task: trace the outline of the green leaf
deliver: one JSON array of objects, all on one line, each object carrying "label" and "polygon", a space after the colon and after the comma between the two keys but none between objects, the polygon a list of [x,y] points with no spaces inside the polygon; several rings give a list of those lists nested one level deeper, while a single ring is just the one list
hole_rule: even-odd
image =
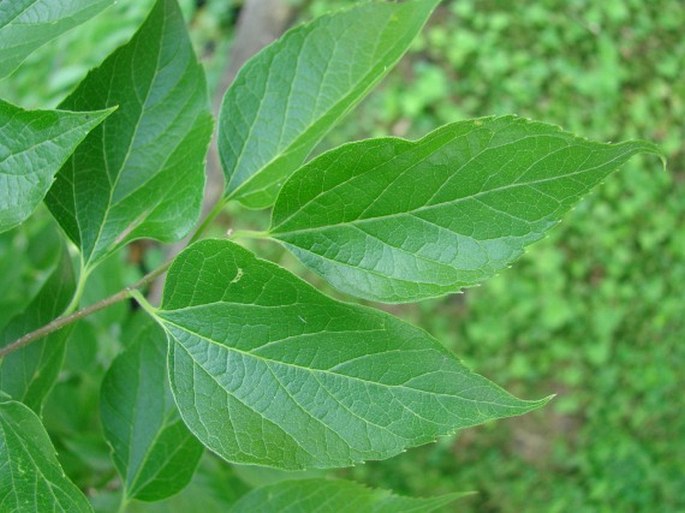
[{"label": "green leaf", "polygon": [[170,242],[184,237],[194,225],[200,213],[204,184],[204,161],[212,126],[205,75],[193,52],[181,13],[175,0],[158,0],[149,16],[130,42],[117,50],[98,68],[92,71],[61,106],[73,110],[95,109],[118,105],[118,110],[90,135],[61,170],[47,198],[49,208],[72,240],[80,247],[85,267],[91,266],[128,241],[144,237]]},{"label": "green leaf", "polygon": [[554,126],[510,116],[470,120],[447,125],[414,142],[393,137],[347,144],[322,155],[299,170],[284,186],[273,211],[271,235],[284,243],[303,263],[341,291],[370,300],[394,303],[444,295],[481,282],[511,265],[524,251],[525,247],[543,237],[575,203],[632,156],[640,152],[660,154],[652,143],[637,141],[609,145],[581,139]]},{"label": "green leaf", "polygon": [[126,513],[226,513],[231,511],[231,507],[237,500],[241,496],[249,490],[233,473],[231,467],[221,460],[210,454],[205,454],[191,482],[184,490],[170,498],[160,502],[151,503],[133,502],[126,509]]},{"label": "green leaf", "polygon": [[401,57],[424,24],[439,0],[419,0],[405,3],[367,3],[342,12],[324,16],[291,31],[246,63],[225,96],[219,119],[218,145],[226,179],[225,196],[239,201],[252,208],[264,208],[272,204],[283,181],[299,166],[322,137],[371,90]]},{"label": "green leaf", "polygon": [[55,450],[37,415],[26,406],[16,401],[2,401],[0,405],[0,512],[27,513],[60,512],[69,513],[92,512],[92,508],[86,498],[74,484],[67,479],[55,455]]},{"label": "green leaf", "polygon": [[57,224],[45,208],[39,208],[38,212],[20,226],[0,234],[0,289],[3,293],[0,297],[0,334],[11,320],[31,303],[52,273],[60,259],[63,240]]},{"label": "green leaf", "polygon": [[[0,389],[14,399],[23,402],[37,413],[41,413],[43,402],[56,381],[63,362],[66,346],[66,340],[72,327],[66,327],[12,353],[0,360]],[[71,261],[67,249],[63,246],[61,250],[61,257],[55,268],[37,295],[22,313],[14,317],[3,330],[0,336],[0,347],[3,347],[24,335],[48,323],[64,312],[74,294],[75,282]]]},{"label": "green leaf", "polygon": [[281,481],[301,479],[305,479],[322,478],[326,477],[328,471],[323,469],[289,470],[283,470],[276,468],[253,465],[247,465],[233,464],[232,467],[235,474],[238,477],[251,488],[255,488],[276,483]]},{"label": "green leaf", "polygon": [[342,480],[313,479],[303,480],[285,481],[255,489],[241,498],[235,505],[230,513],[258,513],[262,512],[299,513],[427,513],[440,510],[466,494],[456,493],[430,498],[414,498],[397,496],[386,490],[370,489],[357,483]]},{"label": "green leaf", "polygon": [[167,342],[165,332],[148,317],[143,317],[143,322],[125,332],[121,338],[131,341],[131,345],[115,359],[105,377],[102,384],[100,408],[105,437],[111,445],[113,460],[123,479],[127,499],[136,499],[146,501],[157,501],[177,493],[189,483],[203,452],[203,447],[188,430],[179,415],[169,388],[166,365]]},{"label": "green leaf", "polygon": [[6,231],[20,224],[30,216],[45,196],[53,182],[55,175],[80,143],[92,129],[103,121],[113,111],[83,112],[51,111],[27,111],[0,100],[0,232]]},{"label": "green leaf", "polygon": [[479,375],[472,373],[427,333],[380,311],[335,301],[277,265],[256,258],[252,253],[226,240],[204,240],[193,245],[177,256],[168,273],[161,310],[150,309],[167,331],[171,344],[168,361],[172,391],[185,423],[206,446],[229,461],[288,469],[343,467],[370,459],[384,459],[460,429],[498,418],[521,414],[542,406],[546,401],[520,401]]},{"label": "green leaf", "polygon": [[7,76],[15,70],[28,55],[38,48],[61,34],[86,21],[113,3],[113,0],[63,0],[48,2],[41,0],[8,0],[0,2],[0,78]]}]

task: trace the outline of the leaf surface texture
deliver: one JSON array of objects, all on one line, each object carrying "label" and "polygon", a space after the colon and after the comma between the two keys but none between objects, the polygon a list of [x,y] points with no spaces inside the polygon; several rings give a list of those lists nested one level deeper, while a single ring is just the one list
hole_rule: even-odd
[{"label": "leaf surface texture", "polygon": [[397,496],[385,490],[368,488],[364,486],[350,481],[327,479],[285,481],[255,489],[240,499],[232,509],[232,513],[267,513],[271,512],[290,513],[427,513],[435,511],[444,511],[444,507],[452,503],[464,494],[455,493],[431,498],[417,498]]},{"label": "leaf surface texture", "polygon": [[34,0],[5,0],[0,2],[0,79],[12,73],[28,55],[38,48],[61,34],[86,21],[113,3],[114,0],[60,0],[56,1]]},{"label": "leaf surface texture", "polygon": [[42,111],[27,111],[0,100],[0,232],[6,231],[20,224],[28,218],[44,198],[52,184],[56,174],[86,135],[109,115],[109,111],[92,112]]},{"label": "leaf surface texture", "polygon": [[203,447],[188,430],[179,415],[170,392],[166,368],[167,339],[163,329],[147,317],[138,318],[137,324],[129,328],[122,336],[130,345],[114,360],[103,381],[100,404],[102,422],[106,438],[113,450],[113,460],[124,481],[126,498],[148,501],[157,501],[177,493],[188,484],[202,455]]},{"label": "leaf surface texture", "polygon": [[322,17],[292,30],[246,63],[225,96],[219,119],[218,145],[226,179],[225,195],[253,208],[263,208],[272,205],[281,184],[304,160],[312,149],[339,119],[352,109],[394,65],[404,53],[437,4],[439,0],[418,0],[402,3],[370,2],[350,9]]},{"label": "leaf surface texture", "polygon": [[25,405],[15,401],[0,400],[0,511],[16,513],[92,513],[92,508],[84,495],[65,475],[56,457],[56,451],[38,416]]},{"label": "leaf surface texture", "polygon": [[[67,339],[72,327],[67,326],[12,353],[0,360],[0,390],[16,400],[22,402],[39,414],[41,413],[43,402],[55,383],[63,363]],[[7,345],[22,336],[48,323],[63,313],[72,298],[75,288],[75,280],[71,262],[67,249],[63,244],[58,250],[60,256],[56,265],[43,286],[23,312],[15,316],[0,333],[0,347]]]},{"label": "leaf surface texture", "polygon": [[447,125],[414,142],[396,138],[375,139],[348,144],[321,155],[294,174],[283,188],[273,211],[271,235],[285,244],[302,262],[340,290],[359,297],[382,302],[399,303],[448,294],[483,281],[511,265],[529,245],[543,237],[573,205],[634,154],[642,152],[660,154],[653,144],[641,141],[607,144],[583,140],[554,126],[511,116],[465,121]]},{"label": "leaf surface texture", "polygon": [[175,0],[158,0],[144,23],[132,39],[109,56],[100,67],[90,72],[81,84],[63,103],[61,107],[74,110],[88,110],[117,106],[117,111],[93,131],[61,170],[47,200],[49,208],[72,240],[80,247],[85,265],[92,265],[127,242],[139,238],[151,238],[166,242],[178,240],[187,234],[199,216],[205,180],[204,163],[212,126],[204,71],[194,55],[181,12]]},{"label": "leaf surface texture", "polygon": [[168,362],[172,391],[184,421],[206,446],[229,461],[291,469],[345,467],[368,459],[383,459],[457,430],[498,418],[521,414],[541,406],[544,401],[521,401],[468,369],[427,333],[380,311],[334,301],[285,270],[226,240],[207,240],[194,244],[179,255],[169,270],[161,309],[154,313],[167,332],[171,343]]}]

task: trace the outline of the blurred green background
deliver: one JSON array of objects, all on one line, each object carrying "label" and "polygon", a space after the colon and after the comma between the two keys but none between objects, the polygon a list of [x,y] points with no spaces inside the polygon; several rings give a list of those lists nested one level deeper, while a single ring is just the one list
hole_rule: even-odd
[{"label": "blurred green background", "polygon": [[[685,142],[685,5],[682,0],[596,0],[517,2],[498,0],[445,0],[405,59],[364,103],[326,139],[323,149],[356,138],[391,134],[418,138],[439,125],[464,118],[511,113],[553,123],[586,137],[608,141],[638,137],[658,142],[669,158],[666,173],[655,158],[636,158],[583,201],[548,238],[534,246],[511,270],[464,294],[389,310],[427,329],[475,369],[519,396],[536,399],[554,392],[558,397],[542,411],[470,430],[389,460],[342,471],[338,474],[411,496],[473,490],[480,493],[456,504],[454,512],[685,512]],[[131,312],[121,305],[76,327],[79,343],[70,345],[67,366],[46,410],[46,422],[59,448],[66,470],[105,512],[109,500],[106,490],[116,488],[116,479],[99,433],[96,404],[100,377],[122,343],[119,335]],[[107,12],[32,55],[14,76],[0,83],[0,96],[26,107],[54,107],[93,65],[130,36],[149,9],[150,0],[122,0]],[[204,59],[213,88],[226,64],[240,2],[224,0],[182,1],[199,55]],[[3,254],[32,250],[36,257],[2,281],[7,291],[22,286],[31,291],[47,265],[34,241],[53,228],[43,212],[24,229],[0,237]],[[163,257],[154,247],[137,255],[119,254],[93,277],[94,285],[114,291]],[[208,458],[198,479],[224,494],[237,495],[258,478],[244,470],[235,473]],[[351,3],[340,0],[290,0],[301,20]],[[250,214],[235,220],[229,214],[224,221],[264,227],[264,214]],[[18,305],[16,298],[6,297],[0,304]],[[283,258],[273,247],[266,250],[275,258]],[[221,478],[206,469],[220,468]]]}]

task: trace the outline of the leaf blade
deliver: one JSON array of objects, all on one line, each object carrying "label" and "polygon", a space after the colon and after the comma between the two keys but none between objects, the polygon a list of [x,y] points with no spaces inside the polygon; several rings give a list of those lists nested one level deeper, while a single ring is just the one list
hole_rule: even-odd
[{"label": "leaf blade", "polygon": [[86,3],[76,0],[57,2],[48,5],[38,0],[14,0],[10,2],[3,2],[0,6],[0,79],[12,73],[33,51],[61,34],[86,21],[112,4],[114,0],[93,0]]},{"label": "leaf blade", "polygon": [[521,401],[469,370],[425,332],[384,313],[331,300],[279,266],[254,257],[250,252],[228,241],[208,240],[196,243],[179,255],[169,271],[161,309],[155,314],[170,338],[169,369],[172,391],[184,421],[203,444],[229,461],[290,469],[341,467],[370,459],[384,459],[414,446],[433,441],[436,437],[495,418],[521,414],[541,406],[545,401]]},{"label": "leaf blade", "polygon": [[124,481],[127,498],[145,501],[158,501],[175,494],[184,488],[190,481],[203,453],[203,446],[195,439],[182,422],[170,392],[166,369],[167,340],[164,331],[148,318],[143,318],[138,324],[124,333],[124,339],[132,339],[131,344],[115,359],[103,380],[100,403],[101,418],[105,436],[112,448],[112,457],[118,470]]},{"label": "leaf blade", "polygon": [[[44,401],[57,379],[64,357],[67,339],[71,331],[71,327],[66,327],[6,356],[0,362],[0,390],[14,399],[23,403],[40,415]],[[63,313],[72,298],[76,285],[70,257],[65,246],[61,244],[59,261],[41,289],[24,311],[13,318],[3,330],[0,336],[0,347],[7,345],[23,335],[48,323]]]},{"label": "leaf blade", "polygon": [[127,509],[128,513],[157,513],[180,512],[192,512],[197,510],[200,503],[203,513],[227,513],[240,496],[244,495],[249,489],[232,471],[231,467],[214,455],[206,454],[203,458],[190,484],[180,493],[161,502],[147,503],[136,501],[131,503]]},{"label": "leaf blade", "polygon": [[635,140],[615,145],[590,142],[548,125],[510,116],[457,122],[441,128],[415,142],[392,138],[371,140],[348,144],[322,155],[299,170],[285,185],[273,211],[271,235],[281,242],[305,264],[343,292],[370,300],[394,303],[440,296],[481,282],[511,265],[529,245],[542,237],[578,200],[630,157],[639,152],[660,154],[653,144]]},{"label": "leaf blade", "polygon": [[67,479],[55,455],[55,450],[38,417],[27,406],[15,401],[1,401],[0,406],[0,470],[0,506],[2,510],[20,513],[37,513],[43,511],[51,511],[68,513],[93,512],[90,504],[78,488]]},{"label": "leaf blade", "polygon": [[117,112],[91,134],[62,169],[46,200],[49,208],[72,240],[79,246],[86,264],[94,265],[119,247],[137,238],[152,238],[165,242],[172,242],[185,236],[195,224],[200,212],[205,180],[204,163],[212,128],[205,74],[193,51],[181,12],[175,0],[157,0],[145,22],[129,42],[110,55],[101,66],[91,72],[61,106],[72,109],[119,105]]},{"label": "leaf blade", "polygon": [[332,126],[359,102],[402,56],[437,4],[439,0],[420,0],[400,4],[370,3],[323,17],[294,29],[246,63],[224,98],[220,115],[218,142],[226,183],[224,195],[252,208],[265,208],[273,203],[280,183],[300,165],[312,149]]},{"label": "leaf blade", "polygon": [[4,232],[24,222],[34,211],[46,195],[57,172],[90,131],[103,121],[113,110],[89,112],[47,111],[27,111],[0,100],[0,232]]},{"label": "leaf blade", "polygon": [[456,493],[430,498],[417,498],[397,496],[386,490],[378,489],[370,489],[357,483],[342,480],[340,479],[316,479],[284,481],[254,489],[243,497],[235,504],[232,513],[244,513],[274,511],[285,513],[352,513],[360,511],[372,513],[428,513],[439,510],[466,494]]}]

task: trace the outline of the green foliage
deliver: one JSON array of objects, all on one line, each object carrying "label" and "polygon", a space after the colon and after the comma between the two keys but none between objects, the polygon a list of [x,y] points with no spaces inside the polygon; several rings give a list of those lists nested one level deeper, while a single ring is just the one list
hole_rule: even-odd
[{"label": "green foliage", "polygon": [[225,195],[253,208],[266,208],[272,204],[284,180],[298,168],[313,148],[336,122],[356,105],[402,56],[425,22],[439,0],[416,0],[400,4],[370,3],[321,18],[291,31],[246,64],[225,96],[219,120],[219,149],[226,178]]},{"label": "green foliage", "polygon": [[454,123],[439,129],[413,143],[402,139],[375,139],[342,146],[323,155],[303,167],[285,185],[274,209],[271,233],[293,251],[306,266],[316,271],[340,290],[367,299],[386,302],[406,302],[459,291],[461,287],[477,284],[507,267],[523,253],[525,247],[541,238],[577,201],[633,155],[640,152],[659,153],[654,145],[638,141],[612,145],[589,142],[545,124],[504,116]]},{"label": "green foliage", "polygon": [[[66,346],[66,340],[70,332],[70,327],[50,335],[31,345],[0,360],[0,391],[27,405],[37,413],[41,413],[43,402],[53,386],[62,367]],[[0,338],[0,348],[23,335],[46,324],[63,313],[69,304],[75,291],[75,281],[70,259],[66,247],[62,244],[58,249],[58,261],[42,287],[33,300],[3,328]]]},{"label": "green foliage", "polygon": [[334,301],[278,266],[256,258],[248,251],[228,241],[208,240],[195,243],[178,256],[169,270],[161,309],[153,312],[170,337],[169,370],[172,389],[185,423],[205,445],[229,461],[292,469],[343,467],[369,459],[383,459],[456,430],[494,419],[524,413],[545,404],[518,400],[466,368],[425,333],[382,312]]},{"label": "green foliage", "polygon": [[69,513],[92,512],[90,505],[85,497],[76,486],[67,479],[55,455],[55,450],[38,416],[26,406],[19,402],[2,399],[0,403],[0,472],[0,504],[5,512],[35,512],[50,511]]},{"label": "green foliage", "polygon": [[361,511],[371,513],[429,513],[450,504],[463,494],[454,494],[426,499],[393,496],[389,491],[368,489],[355,483],[337,480],[313,479],[299,481],[295,480],[285,481],[255,489],[240,499],[232,509],[232,513],[245,513],[270,512],[295,513],[305,511],[315,513],[355,513]]},{"label": "green foliage", "polygon": [[237,477],[231,468],[222,461],[206,455],[201,462],[195,474],[191,483],[178,494],[166,500],[152,503],[134,502],[125,510],[129,513],[167,513],[171,512],[208,513],[224,513],[229,512],[238,499],[249,490],[246,484]]},{"label": "green foliage", "polygon": [[80,249],[86,270],[127,242],[143,237],[169,242],[180,239],[188,233],[199,217],[204,187],[204,161],[212,128],[204,73],[193,52],[180,11],[175,0],[158,1],[149,16],[130,42],[116,50],[101,66],[90,72],[73,93],[61,104],[61,108],[76,110],[98,109],[118,105],[117,111],[86,139],[61,170],[47,198],[47,205],[66,233]]},{"label": "green foliage", "polygon": [[[544,1],[531,3],[447,0],[400,65],[366,103],[359,106],[353,122],[341,125],[326,146],[357,138],[392,133],[413,138],[456,118],[511,113],[559,124],[572,131],[611,142],[642,136],[659,143],[668,158],[668,172],[661,172],[653,159],[634,159],[581,202],[548,237],[531,247],[515,266],[458,299],[454,297],[402,309],[402,314],[426,328],[477,369],[525,397],[556,391],[557,397],[544,411],[469,434],[380,463],[357,468],[344,475],[406,494],[435,494],[458,488],[479,490],[464,511],[501,513],[586,511],[590,513],[683,511],[684,500],[685,420],[680,412],[685,331],[682,291],[685,286],[685,205],[685,152],[685,81],[676,78],[685,57],[685,12],[679,0],[582,2]],[[314,2],[313,10],[329,9],[341,2]]]},{"label": "green foliage", "polygon": [[0,233],[8,230],[24,222],[42,201],[50,188],[59,169],[93,128],[102,122],[114,109],[97,112],[38,111],[27,111],[0,100]]},{"label": "green foliage", "polygon": [[43,207],[39,207],[35,214],[24,224],[12,230],[0,234],[0,290],[4,291],[0,300],[0,332],[11,319],[22,312],[43,286],[46,280],[52,273],[61,255],[60,247],[64,244],[54,222]]},{"label": "green foliage", "polygon": [[[5,471],[0,479],[0,503],[14,511],[91,510],[73,480],[98,511],[246,511],[445,510],[465,488],[484,490],[479,507],[523,509],[539,490],[519,496],[498,493],[503,482],[514,488],[554,475],[533,464],[533,472],[514,473],[516,458],[494,457],[490,443],[499,426],[517,427],[499,439],[525,447],[551,437],[535,423],[558,421],[563,428],[581,412],[596,411],[593,393],[568,393],[586,378],[600,391],[617,391],[623,381],[605,370],[625,355],[612,342],[629,329],[666,341],[679,302],[660,302],[664,285],[641,290],[661,331],[641,328],[616,297],[631,297],[632,282],[604,287],[607,262],[598,277],[574,241],[586,237],[571,225],[540,245],[539,255],[516,266],[527,280],[496,276],[612,171],[636,153],[660,153],[650,142],[604,144],[577,138],[550,125],[509,116],[452,122],[480,104],[451,95],[467,85],[447,72],[454,63],[497,82],[478,92],[485,99],[497,94],[517,65],[498,56],[481,68],[468,59],[491,47],[492,34],[509,38],[507,16],[483,17],[466,2],[440,5],[441,18],[460,15],[486,35],[454,44],[460,34],[433,22],[382,94],[363,103],[359,118],[330,135],[322,148],[364,133],[383,133],[368,112],[382,112],[395,135],[423,135],[444,122],[449,124],[416,141],[382,138],[340,146],[302,165],[324,136],[397,63],[439,2],[435,0],[366,4],[323,17],[292,31],[249,61],[225,96],[219,120],[218,146],[226,178],[224,197],[190,238],[197,241],[221,210],[246,219],[267,220],[240,207],[275,207],[270,232],[235,231],[233,236],[279,241],[338,289],[366,299],[399,303],[442,295],[493,277],[484,291],[387,309],[424,322],[449,349],[426,332],[377,309],[341,302],[325,294],[337,294],[308,271],[321,290],[233,242],[216,238],[193,243],[169,264],[142,237],[170,243],[187,235],[197,223],[205,178],[204,160],[212,128],[205,74],[196,57],[182,12],[201,24],[190,1],[181,9],[174,0],[137,3],[126,26],[93,20],[105,35],[99,48],[81,48],[81,63],[102,63],[79,83],[55,111],[26,112],[10,105],[8,140],[13,143],[47,116],[110,116],[88,128],[68,151],[41,153],[41,186],[26,192],[7,181],[0,198],[29,197],[6,230],[27,219],[61,167],[45,203],[80,253],[70,256],[54,224],[40,222],[44,212],[0,236],[0,270],[17,269],[17,277],[0,274],[0,284],[28,288],[0,299],[9,309],[0,313],[0,382],[2,386],[0,464],[19,485],[10,489]],[[570,470],[604,469],[611,475],[627,474],[621,485],[621,504],[649,504],[631,483],[644,483],[652,455],[612,443],[581,455],[569,449],[577,434],[570,432],[567,444],[541,451]],[[522,401],[470,370],[451,353],[453,347],[522,396],[538,397],[564,386],[555,406],[472,435],[463,428],[537,409],[544,401]],[[599,61],[612,77],[579,82],[579,91],[616,97],[623,79],[615,47],[603,33],[597,43]],[[593,223],[644,204],[631,198],[607,206],[592,199],[579,204],[575,219],[591,210]],[[630,383],[644,393],[674,390],[674,373],[652,373]],[[393,457],[391,466],[377,461],[345,472],[373,486],[324,479],[322,469]],[[678,225],[658,215],[660,229],[640,236],[639,247],[657,250]],[[20,105],[22,77],[30,76],[31,59],[0,86]],[[591,280],[603,285],[574,304],[571,285]],[[609,261],[630,260],[633,250],[621,248],[621,235],[613,236]],[[437,482],[417,499],[395,496],[378,487],[415,493],[429,478]],[[586,496],[600,506],[603,494],[617,495],[601,479]],[[548,501],[552,510],[584,503],[569,486],[567,501]],[[244,244],[291,265],[293,258],[249,241]],[[159,284],[152,281],[166,271],[167,277],[160,307],[151,306]],[[648,191],[664,177],[608,191]],[[630,408],[631,429],[652,421],[638,408]],[[554,373],[537,390],[523,385],[531,375]],[[567,334],[586,339],[581,353],[561,342]],[[571,262],[570,276],[552,244],[562,242]],[[616,427],[624,417],[606,400],[606,416]],[[43,98],[33,93],[41,109],[61,94],[56,86]],[[468,465],[454,459],[454,453],[477,445]],[[434,468],[448,468],[457,480],[435,479]],[[530,22],[545,27],[538,8],[529,7]],[[527,360],[537,345],[546,347],[549,357]],[[227,465],[225,461],[273,466],[271,470]],[[546,103],[523,87],[516,98]],[[585,375],[572,365],[584,357],[592,369]],[[409,468],[415,486],[393,477]],[[40,51],[54,60],[60,41]],[[656,492],[651,499],[673,497],[674,487]],[[60,81],[66,94],[79,72]],[[578,128],[578,116],[553,120]],[[151,13],[127,43],[147,6]],[[53,38],[52,29],[35,26],[42,38]],[[18,173],[12,158],[1,175]],[[489,469],[486,480],[473,471],[480,465]],[[666,266],[681,251],[664,252]],[[438,444],[398,454],[438,438]],[[620,105],[607,99],[604,116]],[[549,120],[547,112],[519,110]],[[615,139],[631,139],[650,126]],[[658,472],[678,472],[666,462]],[[191,40],[206,43],[209,31]],[[589,432],[602,438],[601,423]],[[412,95],[392,95],[411,86]],[[126,43],[107,57],[116,41]],[[639,370],[639,357],[626,362]]]},{"label": "green foliage", "polygon": [[88,2],[82,2],[78,0],[66,0],[48,5],[44,2],[39,0],[13,0],[9,2],[3,2],[0,6],[0,79],[10,74],[31,53],[36,49],[54,38],[87,20],[113,3],[113,0],[92,0]]},{"label": "green foliage", "polygon": [[129,341],[129,345],[112,363],[103,380],[100,402],[102,424],[105,437],[112,447],[112,457],[125,485],[123,493],[126,499],[137,499],[145,501],[157,501],[173,495],[185,487],[192,477],[203,451],[202,445],[193,437],[181,420],[169,388],[165,361],[167,346],[164,331],[150,319],[143,318],[122,333],[122,338]]}]

